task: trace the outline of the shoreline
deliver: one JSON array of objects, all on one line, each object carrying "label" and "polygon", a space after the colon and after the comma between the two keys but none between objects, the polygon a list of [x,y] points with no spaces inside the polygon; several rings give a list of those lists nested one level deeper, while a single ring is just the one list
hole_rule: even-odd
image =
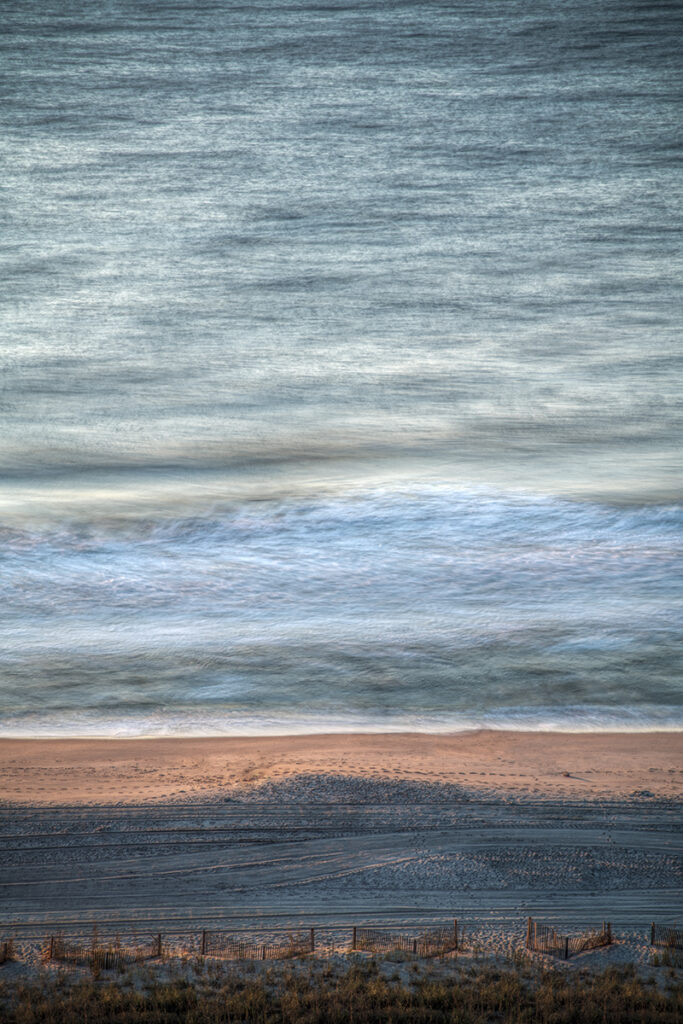
[{"label": "shoreline", "polygon": [[44,805],[157,802],[171,800],[210,801],[256,791],[259,787],[305,777],[341,777],[389,782],[411,781],[460,787],[463,792],[570,799],[649,797],[679,799],[683,790],[683,733],[574,733],[474,730],[455,734],[409,733],[342,733],[247,737],[185,737],[81,739],[26,739],[0,738],[0,775],[4,782],[4,805]]}]

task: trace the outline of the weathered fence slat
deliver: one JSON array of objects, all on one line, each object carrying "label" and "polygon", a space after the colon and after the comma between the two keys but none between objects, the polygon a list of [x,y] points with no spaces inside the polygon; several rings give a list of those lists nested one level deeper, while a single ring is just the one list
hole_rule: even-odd
[{"label": "weathered fence slat", "polygon": [[553,928],[536,921],[529,917],[527,921],[526,948],[534,951],[541,952],[567,959],[571,956],[592,949],[600,948],[610,945],[612,941],[611,922],[603,922],[601,929],[589,929],[577,936],[561,935]]},{"label": "weathered fence slat", "polygon": [[117,944],[105,947],[99,944],[95,934],[90,942],[66,941],[62,935],[51,935],[45,959],[63,961],[81,965],[86,965],[96,969],[105,970],[113,969],[162,956],[162,935],[158,934],[146,944],[133,947],[128,947]]},{"label": "weathered fence slat", "polygon": [[14,944],[11,938],[0,943],[0,965],[10,961],[14,959]]},{"label": "weathered fence slat", "polygon": [[288,959],[306,955],[314,951],[315,945],[315,937],[314,928],[309,931],[288,935],[286,939],[278,942],[255,942],[236,939],[228,933],[203,931],[201,945],[202,955],[219,957],[227,959],[252,959],[257,960]]},{"label": "weathered fence slat", "polygon": [[672,927],[659,925],[652,921],[651,927],[650,944],[670,948],[683,949],[683,929],[677,929]]},{"label": "weathered fence slat", "polygon": [[458,949],[458,941],[457,920],[455,920],[452,928],[447,927],[439,928],[411,937],[378,929],[353,926],[351,950],[388,953],[395,952],[406,952],[423,957],[440,956]]}]

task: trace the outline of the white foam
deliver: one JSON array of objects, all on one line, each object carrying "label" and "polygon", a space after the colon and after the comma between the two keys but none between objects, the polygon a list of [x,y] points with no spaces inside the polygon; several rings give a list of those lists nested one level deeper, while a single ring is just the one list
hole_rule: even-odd
[{"label": "white foam", "polygon": [[570,733],[634,733],[683,731],[683,708],[655,706],[608,708],[593,705],[580,707],[525,707],[502,709],[479,715],[410,715],[340,714],[326,715],[225,713],[218,710],[201,709],[194,712],[164,711],[131,715],[85,711],[78,713],[50,715],[31,714],[0,719],[0,736],[7,738],[58,738],[73,737],[110,739],[156,737],[247,737],[289,735],[314,735],[334,733],[361,733],[370,734],[416,732],[431,734],[447,734],[483,729],[501,731],[528,731]]}]

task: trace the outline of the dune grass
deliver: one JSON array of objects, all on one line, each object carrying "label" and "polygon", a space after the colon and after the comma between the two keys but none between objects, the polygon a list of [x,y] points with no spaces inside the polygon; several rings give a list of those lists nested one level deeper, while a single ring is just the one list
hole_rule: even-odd
[{"label": "dune grass", "polygon": [[228,976],[213,985],[184,979],[161,983],[150,980],[142,986],[96,979],[75,982],[59,979],[0,989],[0,1019],[7,1024],[72,1024],[76,1021],[97,1024],[281,1024],[454,1024],[644,1024],[680,1024],[683,1020],[683,986],[673,982],[667,990],[638,977],[634,970],[610,968],[600,975],[568,975],[549,971],[529,980],[519,972],[490,969],[475,970],[456,979],[440,980],[418,979],[410,984],[388,979],[370,965],[354,966],[340,975],[284,974],[275,981],[241,974]]}]

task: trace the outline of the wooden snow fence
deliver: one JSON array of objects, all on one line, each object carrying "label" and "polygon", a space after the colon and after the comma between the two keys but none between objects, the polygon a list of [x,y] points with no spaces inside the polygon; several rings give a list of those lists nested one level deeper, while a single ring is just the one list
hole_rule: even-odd
[{"label": "wooden snow fence", "polygon": [[434,929],[413,937],[372,928],[353,927],[351,950],[379,953],[406,952],[422,957],[441,956],[458,949],[458,933],[457,920],[453,920],[453,926]]},{"label": "wooden snow fence", "polygon": [[654,946],[660,946],[668,948],[683,949],[683,929],[678,929],[667,926],[658,925],[654,922],[651,923],[650,944]]},{"label": "wooden snow fence", "polygon": [[529,917],[527,923],[526,949],[561,957],[565,960],[572,956],[588,950],[605,947],[612,943],[611,922],[603,922],[601,929],[589,929],[577,936],[561,935],[553,928],[536,921]]},{"label": "wooden snow fence", "polygon": [[284,939],[276,942],[262,943],[238,939],[226,932],[202,931],[200,950],[201,955],[238,960],[273,960],[297,958],[315,952],[315,933],[313,928],[308,931],[290,934]]},{"label": "wooden snow fence", "polygon": [[122,946],[118,941],[107,945],[98,942],[96,937],[89,941],[65,940],[62,935],[51,936],[45,951],[45,960],[50,961],[59,961],[88,966],[96,970],[116,969],[162,956],[162,936],[158,934],[146,942],[133,946]]}]

